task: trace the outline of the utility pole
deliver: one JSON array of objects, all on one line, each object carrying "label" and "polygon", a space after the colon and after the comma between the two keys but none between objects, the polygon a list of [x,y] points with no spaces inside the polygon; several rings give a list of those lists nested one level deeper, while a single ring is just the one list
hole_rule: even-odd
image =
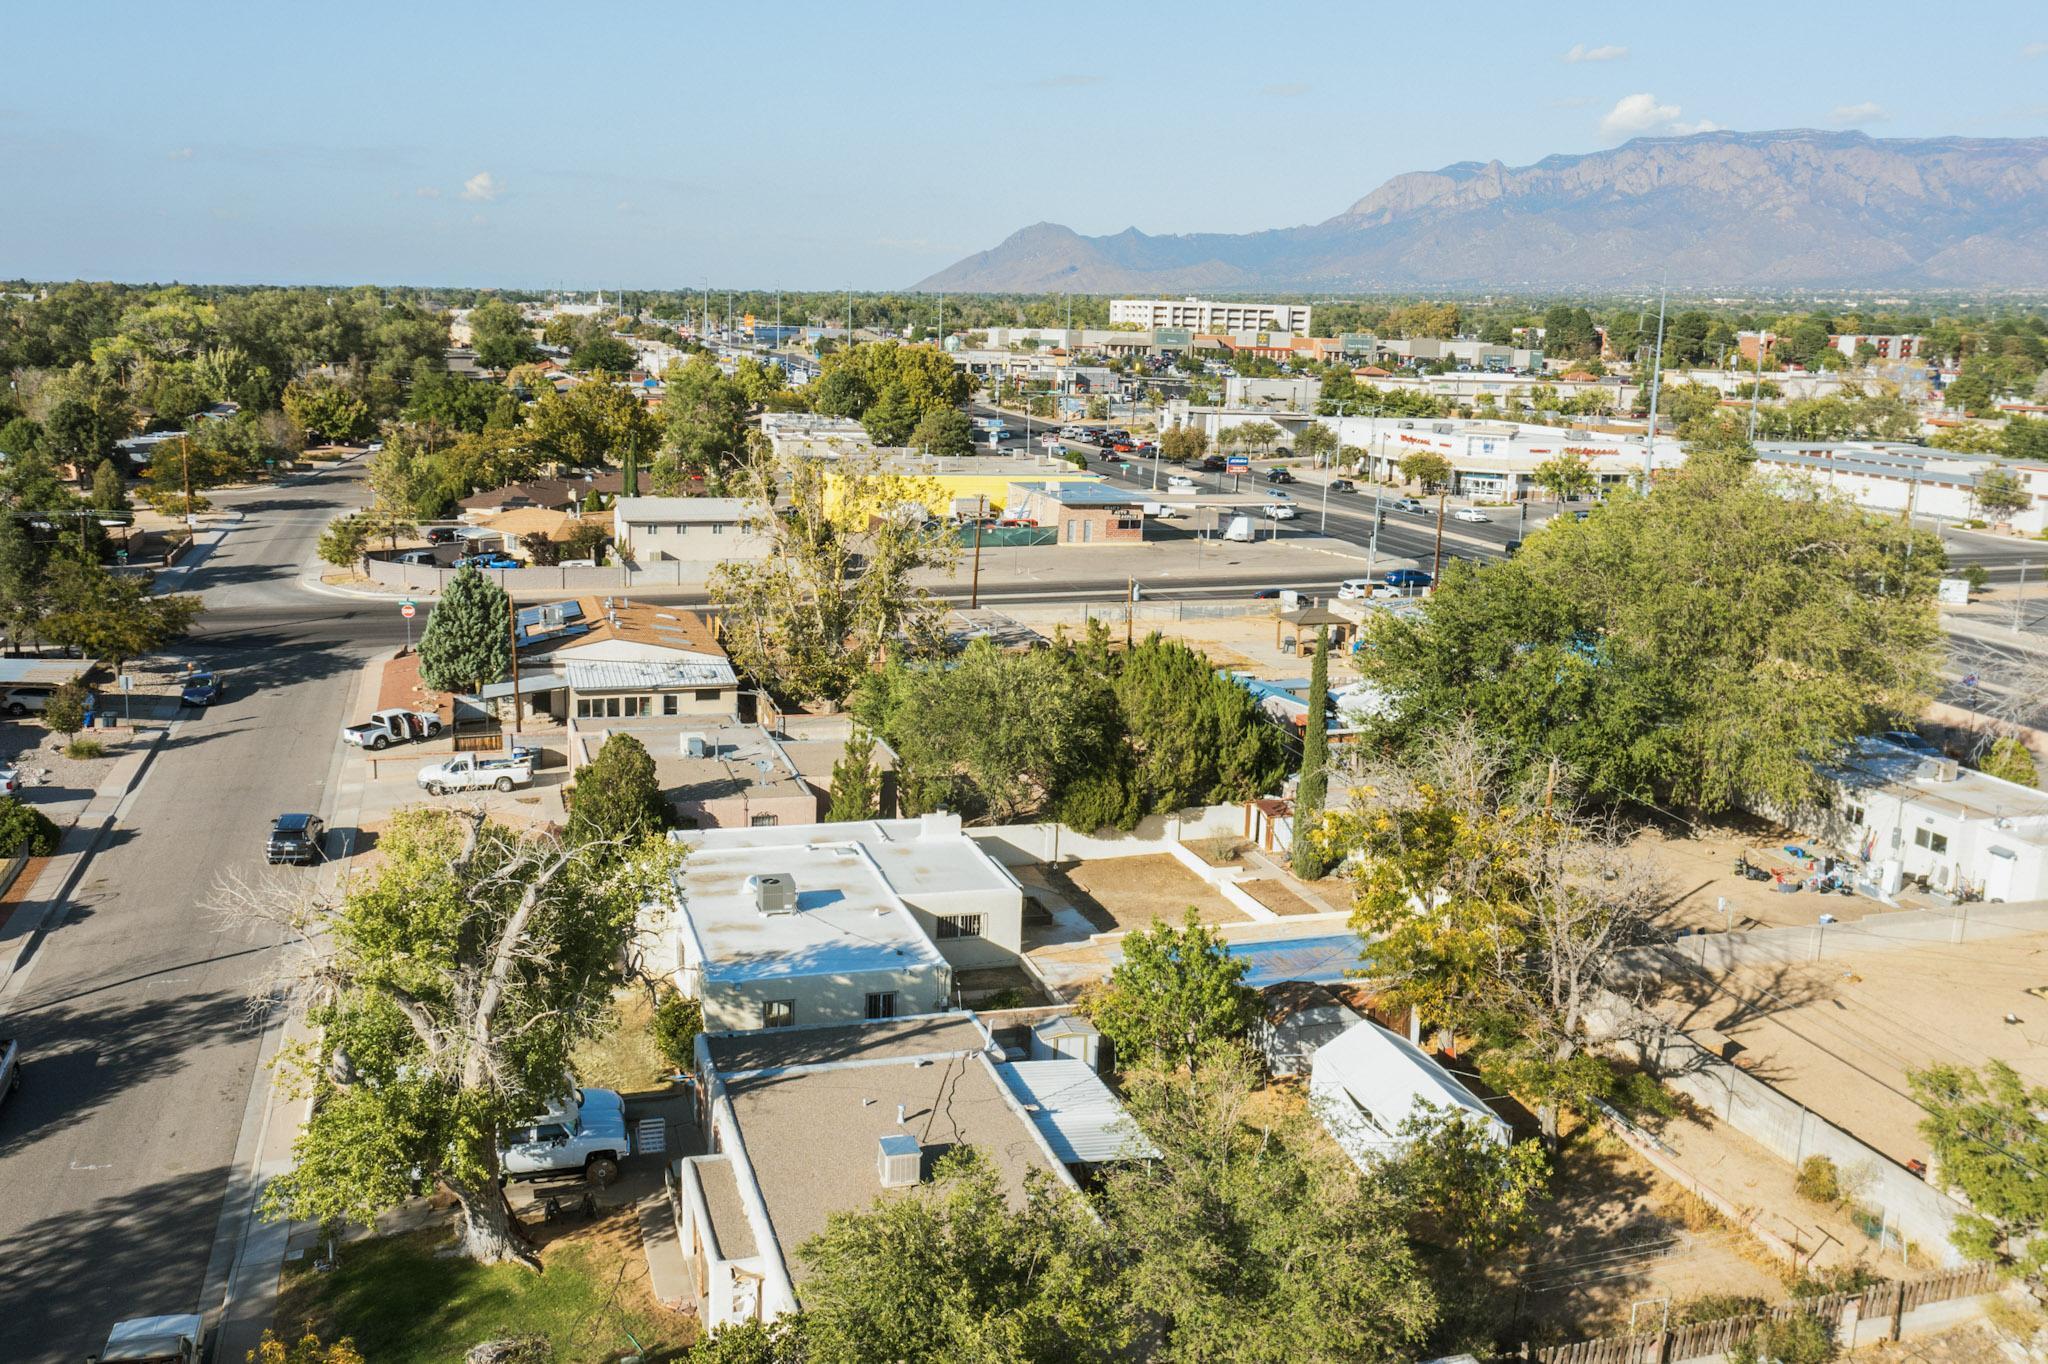
[{"label": "utility pole", "polygon": [[1656,343],[1653,357],[1647,430],[1645,440],[1645,458],[1643,490],[1646,497],[1650,491],[1654,457],[1654,444],[1656,436],[1656,422],[1661,376],[1661,355],[1665,329],[1665,314],[1666,292],[1660,285],[1660,297]]},{"label": "utility pole", "polygon": [[183,470],[183,489],[185,520],[188,530],[192,528],[193,510],[189,454],[190,452],[190,436],[180,438],[180,447]]},{"label": "utility pole", "polygon": [[1759,326],[1755,341],[1755,365],[1753,377],[1752,396],[1748,418],[1747,440],[1753,445],[1755,440],[1758,405],[1760,401],[1761,373],[1761,365],[1765,347],[1769,334],[1767,330]]},{"label": "utility pole", "polygon": [[1382,501],[1383,485],[1375,475],[1374,482],[1375,499],[1374,506],[1374,522],[1368,548],[1368,567],[1367,578],[1371,577],[1376,567],[1378,537],[1383,520]]},{"label": "utility pole", "polygon": [[970,598],[970,609],[978,609],[978,585],[981,556],[982,530],[986,514],[987,494],[980,494],[978,500],[978,507],[975,528],[974,551]]},{"label": "utility pole", "polygon": [[1436,582],[1440,577],[1443,552],[1443,541],[1445,506],[1448,489],[1440,489],[1435,531],[1435,549],[1432,574],[1432,591]]},{"label": "utility pole", "polygon": [[1324,485],[1319,528],[1319,534],[1327,535],[1327,525],[1328,505],[1330,493],[1330,480],[1326,480]]},{"label": "utility pole", "polygon": [[518,647],[519,642],[516,602],[508,595],[508,626],[513,687],[512,702],[512,729],[506,747],[506,756],[510,758],[518,737],[521,718],[522,699],[520,685]]},{"label": "utility pole", "polygon": [[2019,566],[2019,580],[2014,599],[2012,629],[2016,634],[2021,630],[2022,612],[2022,602],[2028,567],[2027,561],[2022,560]]}]

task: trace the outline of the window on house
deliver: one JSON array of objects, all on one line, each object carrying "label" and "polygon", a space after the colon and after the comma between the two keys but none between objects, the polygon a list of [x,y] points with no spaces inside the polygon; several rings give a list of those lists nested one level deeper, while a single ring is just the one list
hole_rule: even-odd
[{"label": "window on house", "polygon": [[765,827],[775,827],[778,823],[778,817],[773,814],[757,814],[750,817],[750,827],[760,828]]},{"label": "window on house", "polygon": [[712,523],[710,527],[711,534],[716,535],[723,535],[726,531],[726,525],[723,523]]},{"label": "window on house", "polygon": [[895,992],[871,992],[866,995],[865,1018],[872,1020],[888,1019],[895,1017],[897,996]]},{"label": "window on house", "polygon": [[576,714],[578,718],[593,718],[592,702],[587,699],[579,698],[576,703]]},{"label": "window on house", "polygon": [[789,1027],[794,1025],[794,1000],[769,1000],[762,1003],[763,1028]]},{"label": "window on house", "polygon": [[1915,830],[1914,840],[1917,846],[1925,848],[1938,855],[1947,852],[1949,838],[1945,835],[1923,827]]},{"label": "window on house", "polygon": [[1864,823],[1865,815],[1864,808],[1856,804],[1845,807],[1844,816],[1851,827],[1861,828]]},{"label": "window on house", "polygon": [[694,699],[701,702],[715,702],[721,699],[722,694],[720,689],[699,689],[694,692]]},{"label": "window on house", "polygon": [[936,916],[937,939],[981,938],[983,931],[983,916],[978,914],[952,916]]},{"label": "window on house", "polygon": [[667,694],[662,697],[663,707],[662,714],[672,716],[679,713],[679,697],[673,694]]}]

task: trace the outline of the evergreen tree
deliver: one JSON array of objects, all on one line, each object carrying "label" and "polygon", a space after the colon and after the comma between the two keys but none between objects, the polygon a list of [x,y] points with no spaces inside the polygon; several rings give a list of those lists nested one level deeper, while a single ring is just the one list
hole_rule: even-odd
[{"label": "evergreen tree", "polygon": [[46,607],[46,590],[43,578],[44,555],[29,533],[22,519],[14,515],[0,515],[0,629],[4,629],[11,650],[16,651],[25,640],[34,636]]},{"label": "evergreen tree", "polygon": [[597,840],[620,839],[632,844],[667,827],[669,810],[651,757],[641,741],[624,733],[609,736],[595,759],[580,772],[574,790],[567,827],[567,841],[574,846]]},{"label": "evergreen tree", "polygon": [[880,773],[873,760],[874,737],[865,727],[855,724],[849,736],[843,756],[834,766],[830,786],[830,799],[826,818],[828,822],[844,822],[871,819],[878,813],[880,796]]},{"label": "evergreen tree", "polygon": [[94,474],[91,492],[91,505],[100,512],[123,513],[130,510],[130,504],[121,476],[110,459],[100,463]]},{"label": "evergreen tree", "polygon": [[1295,800],[1291,860],[1294,873],[1306,880],[1318,879],[1328,867],[1324,853],[1311,834],[1320,822],[1327,789],[1328,748],[1326,706],[1328,670],[1328,627],[1319,627],[1307,701],[1309,709],[1304,732],[1304,750],[1302,770]]},{"label": "evergreen tree", "polygon": [[510,603],[506,593],[472,565],[461,570],[449,582],[438,604],[430,612],[419,648],[421,679],[437,691],[474,695],[503,676],[511,665],[511,644],[508,618]]}]

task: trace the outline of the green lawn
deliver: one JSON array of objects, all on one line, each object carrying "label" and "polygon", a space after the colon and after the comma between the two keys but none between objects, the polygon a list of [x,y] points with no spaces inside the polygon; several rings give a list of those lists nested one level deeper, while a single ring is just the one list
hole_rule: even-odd
[{"label": "green lawn", "polygon": [[687,1336],[682,1317],[660,1320],[623,1254],[639,1255],[637,1229],[627,1238],[579,1236],[544,1250],[544,1274],[513,1266],[481,1266],[456,1256],[436,1254],[450,1243],[445,1233],[433,1230],[342,1246],[339,1267],[325,1274],[311,1270],[310,1259],[288,1266],[277,1317],[280,1334],[292,1336],[309,1327],[329,1342],[348,1337],[371,1364],[451,1364],[479,1341],[540,1333],[553,1343],[555,1364],[604,1364],[632,1353],[628,1331],[645,1347],[648,1362],[680,1358]]}]

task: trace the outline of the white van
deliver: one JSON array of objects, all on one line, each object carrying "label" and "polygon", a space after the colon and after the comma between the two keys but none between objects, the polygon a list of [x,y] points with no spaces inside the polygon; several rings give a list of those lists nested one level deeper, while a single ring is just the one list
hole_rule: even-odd
[{"label": "white van", "polygon": [[1256,539],[1256,532],[1251,518],[1247,515],[1237,515],[1232,518],[1223,532],[1222,537],[1226,541],[1249,543]]},{"label": "white van", "polygon": [[1180,505],[1160,502],[1144,502],[1141,507],[1143,515],[1157,519],[1175,519],[1182,515],[1184,510]]}]

